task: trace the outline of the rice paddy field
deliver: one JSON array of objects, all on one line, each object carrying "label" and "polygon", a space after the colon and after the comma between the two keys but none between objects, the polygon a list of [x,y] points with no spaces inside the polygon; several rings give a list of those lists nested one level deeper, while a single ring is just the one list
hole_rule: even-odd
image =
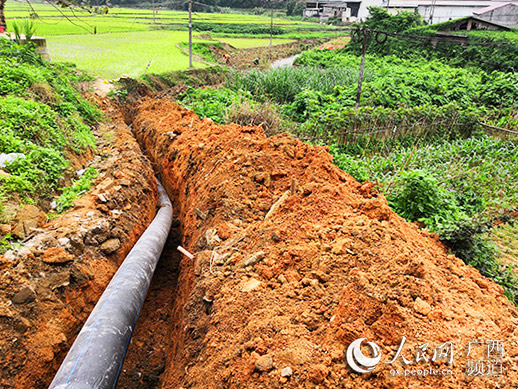
[{"label": "rice paddy field", "polygon": [[[61,8],[51,5],[8,0],[6,4],[7,29],[12,31],[13,24],[30,17],[34,24],[37,35],[47,38],[48,51],[53,61],[73,63],[80,69],[88,71],[91,75],[106,78],[115,78],[125,75],[137,77],[147,73],[162,73],[188,68],[188,57],[182,48],[188,40],[188,13],[183,11],[159,10],[154,16],[152,10],[121,8],[110,8],[107,14],[91,14],[85,10]],[[267,46],[271,42],[266,34],[256,34],[244,33],[240,35],[215,31],[196,31],[198,25],[234,26],[238,29],[242,26],[248,28],[270,28],[270,18],[262,16],[237,14],[198,13],[193,13],[194,42],[225,42],[237,48],[249,48]],[[273,44],[280,44],[292,41],[296,37],[307,34],[321,34],[322,26],[310,22],[274,19],[274,26],[282,28],[284,33],[274,37]],[[195,61],[193,66],[198,67],[207,65]]]}]

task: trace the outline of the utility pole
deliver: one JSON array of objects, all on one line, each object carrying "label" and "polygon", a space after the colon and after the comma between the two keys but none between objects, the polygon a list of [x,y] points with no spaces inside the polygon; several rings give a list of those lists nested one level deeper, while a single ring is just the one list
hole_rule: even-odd
[{"label": "utility pole", "polygon": [[152,1],[153,15],[153,24],[156,24],[155,7],[155,0]]},{"label": "utility pole", "polygon": [[272,46],[273,28],[273,17],[274,15],[273,4],[271,4],[271,21],[270,38],[270,47]]},{"label": "utility pole", "polygon": [[364,71],[365,57],[368,40],[368,34],[370,34],[370,30],[364,27],[362,30],[363,34],[362,53],[361,64],[360,68],[358,85],[357,92],[357,96],[356,101],[355,108],[358,109],[360,104],[361,93],[363,78]]},{"label": "utility pole", "polygon": [[189,6],[189,53],[189,68],[192,68],[193,66],[192,53],[192,0],[189,0],[188,6]]}]

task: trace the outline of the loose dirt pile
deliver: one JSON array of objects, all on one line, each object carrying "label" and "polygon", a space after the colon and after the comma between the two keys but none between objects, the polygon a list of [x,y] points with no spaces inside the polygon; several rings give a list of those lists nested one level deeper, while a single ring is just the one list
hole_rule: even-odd
[{"label": "loose dirt pile", "polygon": [[150,161],[145,158],[127,126],[120,120],[103,128],[104,138],[99,139],[96,156],[93,162],[100,174],[90,193],[75,201],[74,209],[44,226],[43,230],[16,250],[11,250],[0,257],[0,280],[2,287],[0,291],[0,387],[15,388],[44,388],[48,386],[79,330],[122,260],[155,215],[157,199],[156,184]]},{"label": "loose dirt pile", "polygon": [[[207,388],[267,388],[284,387],[375,388],[401,387],[460,388],[518,387],[518,312],[506,298],[501,288],[447,252],[436,237],[405,221],[390,210],[384,197],[377,194],[369,183],[361,184],[334,166],[326,149],[307,145],[285,134],[266,139],[261,128],[217,125],[207,119],[203,120],[170,102],[148,99],[135,112],[134,131],[156,166],[182,224],[183,246],[196,255],[194,261],[183,256],[171,332],[172,341],[162,387]],[[466,346],[473,340],[499,340],[505,342],[501,377],[470,377],[466,375]],[[357,375],[347,367],[344,356],[346,347],[357,338],[366,338],[380,346],[382,359],[372,373]],[[407,337],[402,354],[410,362],[416,359],[416,346],[428,343],[427,362],[411,363],[410,368],[452,369],[453,375],[420,377],[390,377],[389,370],[403,367],[401,359],[391,364],[403,337]],[[439,358],[432,363],[433,349],[446,342],[453,342],[453,364]]]}]

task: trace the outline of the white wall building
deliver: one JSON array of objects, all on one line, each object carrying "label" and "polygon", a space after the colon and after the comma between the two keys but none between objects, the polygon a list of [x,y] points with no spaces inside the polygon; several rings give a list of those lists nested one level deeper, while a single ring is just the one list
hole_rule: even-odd
[{"label": "white wall building", "polygon": [[[490,6],[493,3],[489,0],[424,0],[413,1],[403,0],[388,0],[388,9],[390,13],[395,14],[400,11],[406,11],[417,12],[422,15],[425,21],[430,24],[434,24],[472,15],[474,11]],[[383,6],[387,7],[387,1]]]},{"label": "white wall building", "polygon": [[325,22],[331,17],[341,17],[343,22],[352,22],[365,19],[369,14],[367,7],[374,6],[380,6],[388,9],[390,13],[395,14],[400,11],[407,11],[416,12],[423,16],[424,20],[428,23],[434,24],[473,15],[482,16],[477,14],[477,11],[483,10],[485,14],[484,17],[508,21],[508,25],[514,26],[518,24],[515,11],[518,9],[518,3],[516,0],[507,2],[486,0],[350,0],[337,0],[319,1],[315,0],[306,2],[306,8],[304,12],[304,17],[318,17],[321,22]]}]

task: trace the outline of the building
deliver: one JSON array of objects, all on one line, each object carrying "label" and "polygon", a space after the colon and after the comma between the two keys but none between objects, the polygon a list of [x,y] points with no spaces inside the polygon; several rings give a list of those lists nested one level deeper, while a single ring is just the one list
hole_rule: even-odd
[{"label": "building", "polygon": [[[383,0],[383,7],[387,7],[390,13],[394,14],[401,11],[407,11],[416,12],[423,16],[424,20],[428,23],[433,24],[461,18],[473,15],[480,19],[491,21],[495,23],[510,26],[514,24],[518,24],[518,10],[517,1],[507,2],[497,2],[489,0],[387,0]],[[480,12],[485,15],[481,16]]]},{"label": "building", "polygon": [[361,19],[365,19],[369,13],[366,7],[375,6],[382,6],[382,0],[353,0],[349,1],[339,0],[331,0],[327,1],[308,1],[306,4],[306,8],[303,14],[304,17],[318,17],[322,23],[333,17],[340,17],[344,23],[351,22]]},{"label": "building", "polygon": [[462,18],[453,21],[442,27],[439,31],[459,31],[466,30],[464,31],[479,30],[491,30],[495,31],[499,30],[502,31],[511,30],[511,27],[505,26],[505,25],[482,19],[478,17],[474,16],[470,16]]},{"label": "building", "polygon": [[416,0],[386,0],[383,6],[387,7],[389,12],[393,14],[402,11],[409,11],[419,13],[428,24],[435,24],[472,15],[476,11],[489,6],[494,3],[490,0]]},{"label": "building", "polygon": [[471,16],[497,24],[518,28],[518,1],[499,2],[488,0],[349,0],[330,0],[326,1],[307,1],[304,17],[318,17],[322,23],[333,17],[340,17],[344,23],[365,19],[369,14],[367,7],[374,6],[379,6],[387,8],[388,12],[394,14],[403,11],[418,12],[428,24],[433,24]]},{"label": "building", "polygon": [[479,19],[514,28],[518,28],[518,4],[517,0],[512,2],[498,3],[482,9],[473,12],[473,15]]}]

